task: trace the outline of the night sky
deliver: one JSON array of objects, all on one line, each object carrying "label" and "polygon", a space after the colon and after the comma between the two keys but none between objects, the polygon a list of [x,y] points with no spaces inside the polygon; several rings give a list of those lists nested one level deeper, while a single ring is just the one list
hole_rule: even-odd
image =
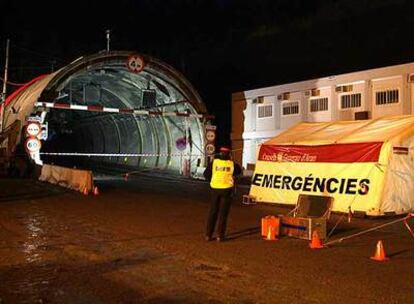
[{"label": "night sky", "polygon": [[238,0],[128,0],[106,1],[32,1],[0,0],[0,52],[0,63],[3,70],[6,37],[11,39],[10,73],[9,80],[15,82],[25,82],[36,76],[64,66],[80,56],[95,53],[106,48],[105,29],[112,30],[111,50],[133,50],[156,57],[175,67],[189,79],[203,98],[210,112],[217,117],[215,123],[219,126],[220,143],[229,143],[230,125],[231,93],[242,90],[348,72],[414,61],[414,17],[414,1],[394,0],[252,0],[248,1]]}]

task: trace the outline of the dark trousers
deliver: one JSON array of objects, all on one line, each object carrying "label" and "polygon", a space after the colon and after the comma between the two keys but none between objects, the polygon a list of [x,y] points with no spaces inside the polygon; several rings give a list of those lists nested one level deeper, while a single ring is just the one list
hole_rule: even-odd
[{"label": "dark trousers", "polygon": [[218,237],[223,238],[225,235],[228,215],[230,210],[231,203],[231,199],[233,188],[227,189],[211,189],[211,203],[208,218],[206,230],[206,236],[212,237],[217,220],[218,218],[218,224],[217,231]]}]

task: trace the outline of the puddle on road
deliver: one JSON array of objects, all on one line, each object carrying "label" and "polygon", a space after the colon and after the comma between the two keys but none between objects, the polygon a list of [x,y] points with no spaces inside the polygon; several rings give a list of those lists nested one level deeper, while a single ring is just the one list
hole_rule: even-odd
[{"label": "puddle on road", "polygon": [[44,232],[41,227],[41,223],[39,219],[34,215],[28,218],[25,222],[26,227],[28,236],[23,244],[23,248],[22,250],[25,255],[25,260],[29,263],[37,262],[41,260],[41,255],[37,250],[39,246],[44,246],[43,239]]}]

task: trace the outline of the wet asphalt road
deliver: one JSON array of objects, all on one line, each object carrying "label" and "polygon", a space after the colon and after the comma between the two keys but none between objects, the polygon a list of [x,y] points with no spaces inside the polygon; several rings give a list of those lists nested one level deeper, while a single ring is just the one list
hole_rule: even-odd
[{"label": "wet asphalt road", "polygon": [[[100,190],[100,196],[88,196],[31,180],[0,180],[0,303],[414,303],[414,240],[401,222],[321,250],[309,250],[307,241],[289,238],[283,238],[275,242],[263,241],[259,234],[260,217],[269,214],[286,214],[290,209],[270,206],[243,206],[239,195],[247,191],[246,187],[240,189],[231,209],[228,229],[230,241],[222,243],[203,241],[203,235],[209,196],[208,186],[203,182],[161,177],[152,178],[137,174],[126,182],[121,178],[99,178],[97,182]],[[342,219],[331,239],[351,234],[392,220],[354,219],[349,223],[339,215],[334,215],[330,222],[330,227]],[[383,264],[368,259],[373,255],[376,243],[381,239],[391,260]]]}]

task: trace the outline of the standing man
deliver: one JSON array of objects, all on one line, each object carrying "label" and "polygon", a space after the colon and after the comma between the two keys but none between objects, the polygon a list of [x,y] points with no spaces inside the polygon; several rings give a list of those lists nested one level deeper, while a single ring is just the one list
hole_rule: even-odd
[{"label": "standing man", "polygon": [[241,170],[240,166],[232,161],[230,155],[230,149],[222,146],[218,155],[208,166],[204,172],[204,177],[209,180],[212,194],[211,203],[207,224],[205,240],[210,242],[218,219],[217,236],[217,241],[221,242],[225,240],[227,220],[230,209],[232,196],[234,189],[234,177],[240,174]]}]

